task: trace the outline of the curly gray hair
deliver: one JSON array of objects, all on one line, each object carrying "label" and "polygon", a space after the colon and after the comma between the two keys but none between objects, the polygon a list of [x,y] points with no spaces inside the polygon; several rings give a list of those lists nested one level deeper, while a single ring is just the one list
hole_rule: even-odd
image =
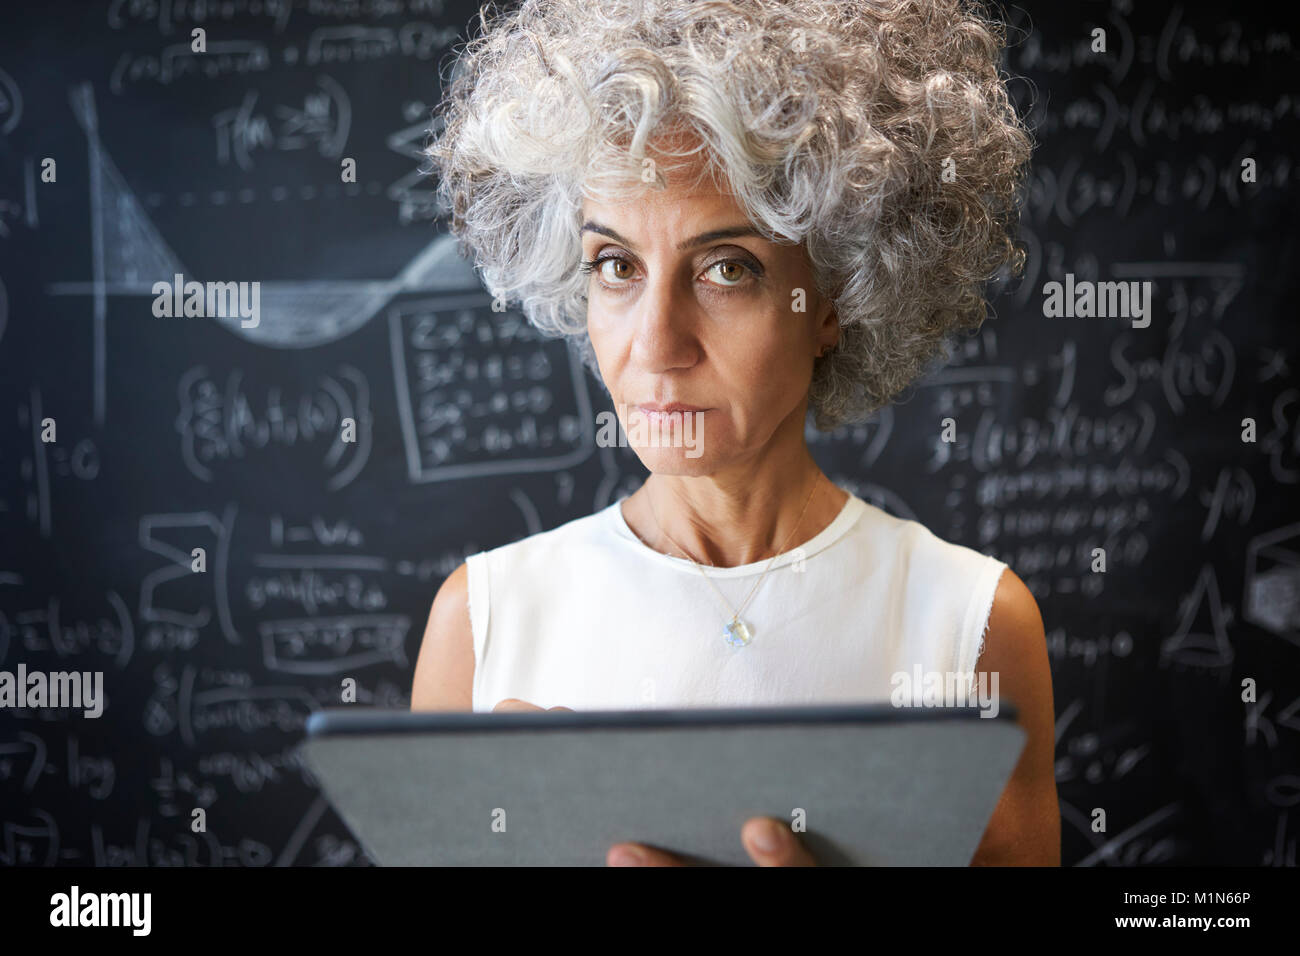
[{"label": "curly gray hair", "polygon": [[898,395],[940,354],[947,360],[952,333],[980,326],[987,312],[982,283],[1023,267],[1024,251],[1012,238],[1032,140],[1010,100],[998,67],[1004,40],[1002,26],[967,0],[529,0],[505,12],[480,8],[481,34],[465,45],[438,113],[443,128],[426,149],[438,178],[437,195],[463,250],[471,250],[490,294],[519,304],[528,320],[544,333],[571,337],[587,365],[600,378],[586,328],[586,279],[579,270],[582,196],[621,196],[639,187],[647,144],[658,129],[688,129],[705,152],[706,165],[771,241],[804,243],[820,295],[832,299],[840,326],[839,344],[815,363],[809,396],[818,429],[862,419]]}]

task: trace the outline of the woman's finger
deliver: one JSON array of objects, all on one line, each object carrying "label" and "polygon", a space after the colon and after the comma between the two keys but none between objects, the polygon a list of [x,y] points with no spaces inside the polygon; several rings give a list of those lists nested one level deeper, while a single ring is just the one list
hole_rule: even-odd
[{"label": "woman's finger", "polygon": [[508,698],[500,701],[493,707],[493,712],[504,711],[540,711],[542,708],[526,701],[514,698]]},{"label": "woman's finger", "polygon": [[782,822],[772,818],[755,817],[748,820],[742,828],[741,837],[747,851],[758,866],[815,866],[815,860],[790,829]]},{"label": "woman's finger", "polygon": [[[543,708],[529,702],[514,698],[508,698],[500,701],[493,707],[493,712],[520,711],[543,711]],[[557,705],[544,710],[549,711],[565,711],[572,712],[572,708]]]},{"label": "woman's finger", "polygon": [[608,866],[639,866],[662,867],[684,866],[688,865],[673,854],[634,843],[623,843],[612,846],[608,852],[606,861]]}]

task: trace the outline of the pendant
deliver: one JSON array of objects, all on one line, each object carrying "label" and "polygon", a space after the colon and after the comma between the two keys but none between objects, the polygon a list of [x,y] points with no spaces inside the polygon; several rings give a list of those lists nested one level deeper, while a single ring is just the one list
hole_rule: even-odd
[{"label": "pendant", "polygon": [[736,616],[725,625],[723,637],[727,644],[736,647],[742,647],[748,645],[752,639],[750,631],[746,624]]}]

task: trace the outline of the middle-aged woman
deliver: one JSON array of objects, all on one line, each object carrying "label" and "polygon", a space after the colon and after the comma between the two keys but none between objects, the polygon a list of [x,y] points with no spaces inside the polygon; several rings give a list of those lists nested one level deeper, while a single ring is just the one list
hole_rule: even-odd
[{"label": "middle-aged woman", "polygon": [[[1030,591],[1005,564],[884,512],[832,483],[813,460],[804,437],[808,412],[822,430],[862,418],[917,380],[959,330],[977,328],[986,313],[982,284],[1021,259],[1011,237],[1029,144],[998,71],[1000,24],[956,0],[732,0],[728,2],[531,0],[481,22],[440,109],[445,126],[430,148],[454,232],[472,252],[490,293],[519,305],[539,330],[569,337],[607,389],[649,477],[634,494],[561,526],[472,556],[445,581],[434,600],[413,681],[412,709],[630,708],[818,704],[888,700],[896,673],[998,675],[998,690],[1016,704],[1027,745],[975,852],[974,864],[1059,864],[1059,814],[1053,772],[1053,700],[1042,621]],[[750,857],[764,866],[813,862],[788,827],[757,817],[741,830]],[[676,860],[647,846],[620,843],[607,862],[671,866]]]}]

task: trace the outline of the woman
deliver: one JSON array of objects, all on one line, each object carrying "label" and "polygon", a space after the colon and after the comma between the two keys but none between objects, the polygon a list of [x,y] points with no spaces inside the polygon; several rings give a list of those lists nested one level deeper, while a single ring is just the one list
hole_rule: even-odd
[{"label": "woman", "polygon": [[[1026,585],[1000,561],[938,538],[917,522],[896,519],[833,484],[816,465],[803,437],[808,410],[822,430],[863,418],[919,377],[953,332],[978,327],[985,313],[981,284],[1021,258],[1010,237],[1030,144],[997,73],[1001,39],[997,25],[948,2],[867,3],[860,0],[587,3],[529,2],[489,23],[464,52],[442,111],[445,128],[430,148],[455,233],[474,253],[489,291],[520,304],[537,328],[570,338],[604,385],[649,477],[632,496],[555,529],[473,556],[447,579],[435,597],[414,677],[412,709],[626,708],[805,704],[889,699],[898,674],[996,675],[1028,735],[1025,749],[976,853],[974,864],[1059,864],[1059,818],[1053,774],[1053,704],[1042,622]],[[812,862],[786,826],[756,818],[741,833],[752,858],[765,866]],[[670,866],[677,861],[646,846],[613,847],[608,861]]]}]

